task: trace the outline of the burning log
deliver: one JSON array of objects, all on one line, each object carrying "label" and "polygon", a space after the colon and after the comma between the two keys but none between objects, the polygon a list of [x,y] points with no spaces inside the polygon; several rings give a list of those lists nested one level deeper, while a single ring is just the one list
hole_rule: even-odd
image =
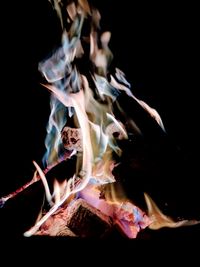
[{"label": "burning log", "polygon": [[74,201],[71,205],[66,208],[62,208],[58,209],[56,213],[49,217],[47,221],[42,225],[40,229],[36,234],[37,235],[60,236],[65,236],[76,237],[74,236],[83,237],[103,237],[111,231],[112,227],[112,222],[110,217],[105,215],[95,208],[90,205],[83,199],[74,200]]},{"label": "burning log", "polygon": [[68,213],[67,209],[60,208],[57,212],[50,217],[49,218],[41,227],[39,231],[35,234],[40,236],[42,235],[51,236],[66,236],[75,237],[76,235],[68,228],[66,224]]},{"label": "burning log", "polygon": [[105,215],[102,213],[97,209],[88,204],[85,200],[81,199],[77,199],[69,208],[70,212],[67,224],[68,227],[78,235],[81,237],[102,237],[104,236],[111,230],[112,222],[110,217]]}]

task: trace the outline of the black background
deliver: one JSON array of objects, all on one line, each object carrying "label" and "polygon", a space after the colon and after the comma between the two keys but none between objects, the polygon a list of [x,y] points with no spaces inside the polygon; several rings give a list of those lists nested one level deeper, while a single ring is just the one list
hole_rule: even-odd
[{"label": "black background", "polygon": [[[199,206],[200,194],[198,185],[199,173],[198,161],[199,147],[198,119],[199,59],[198,21],[197,7],[192,4],[176,3],[158,3],[152,2],[147,4],[142,1],[132,3],[128,0],[120,1],[108,0],[106,1],[93,1],[102,13],[102,27],[112,32],[112,39],[110,45],[114,55],[114,64],[125,72],[128,80],[132,83],[132,89],[136,96],[144,100],[157,109],[162,118],[169,136],[172,149],[165,157],[167,162],[164,169],[159,174],[159,178],[149,177],[147,188],[161,206],[171,205],[169,209],[174,215],[186,218],[199,218]],[[10,1],[6,7],[1,9],[2,16],[1,23],[1,156],[1,177],[0,186],[1,196],[8,193],[29,180],[34,170],[32,160],[40,161],[45,151],[44,142],[49,111],[49,93],[39,85],[40,77],[37,68],[38,62],[43,59],[57,46],[60,36],[60,30],[59,23],[48,1],[42,0],[38,1],[18,2]]]}]

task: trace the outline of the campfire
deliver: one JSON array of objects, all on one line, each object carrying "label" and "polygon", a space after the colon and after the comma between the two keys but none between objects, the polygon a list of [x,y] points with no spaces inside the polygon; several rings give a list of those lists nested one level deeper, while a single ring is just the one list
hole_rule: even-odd
[{"label": "campfire", "polygon": [[59,1],[54,0],[52,4],[58,15],[62,29],[61,45],[50,56],[39,63],[39,70],[44,78],[42,84],[51,94],[51,110],[47,127],[47,134],[45,142],[46,148],[46,153],[43,159],[43,167],[33,162],[36,169],[33,179],[28,183],[14,192],[2,198],[0,203],[2,208],[7,201],[36,184],[43,184],[45,195],[42,202],[40,211],[33,226],[24,233],[26,237],[37,235],[106,238],[115,233],[128,238],[136,238],[138,233],[145,228],[158,229],[162,227],[175,227],[194,224],[198,222],[183,220],[175,222],[160,211],[149,195],[145,194],[145,198],[147,207],[145,211],[133,203],[126,195],[121,184],[122,177],[119,171],[122,160],[124,143],[134,142],[134,138],[143,134],[140,125],[132,119],[130,114],[125,111],[124,104],[136,103],[143,113],[151,119],[161,133],[165,135],[165,129],[158,112],[143,101],[136,98],[131,89],[131,84],[126,80],[124,72],[117,68],[113,72],[110,68],[112,61],[113,55],[109,47],[111,32],[101,32],[100,22],[101,16],[98,10],[85,0]]}]

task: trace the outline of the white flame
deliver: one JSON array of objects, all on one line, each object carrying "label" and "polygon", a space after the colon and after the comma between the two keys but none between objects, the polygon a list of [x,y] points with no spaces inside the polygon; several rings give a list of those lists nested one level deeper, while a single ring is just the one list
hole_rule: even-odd
[{"label": "white flame", "polygon": [[45,176],[43,172],[39,166],[34,160],[33,163],[35,166],[39,174],[45,189],[46,197],[48,202],[51,203],[52,196],[51,196],[49,188],[48,183]]}]

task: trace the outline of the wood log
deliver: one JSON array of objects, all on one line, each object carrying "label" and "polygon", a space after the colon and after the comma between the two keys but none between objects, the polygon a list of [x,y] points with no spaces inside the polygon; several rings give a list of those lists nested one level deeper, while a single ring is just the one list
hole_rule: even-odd
[{"label": "wood log", "polygon": [[49,218],[48,219],[40,228],[39,231],[37,231],[35,235],[44,236],[62,236],[75,237],[76,235],[67,227],[66,222],[67,222],[68,210],[63,208],[60,208],[58,211]]},{"label": "wood log", "polygon": [[112,229],[112,221],[110,217],[105,215],[95,208],[90,205],[83,199],[79,199],[74,201],[66,208],[61,208],[54,214],[50,217],[48,219],[40,228],[36,235],[56,236],[85,237],[89,238],[92,237],[103,237],[110,233]]},{"label": "wood log", "polygon": [[69,214],[67,222],[67,226],[76,234],[81,237],[96,237],[100,238],[105,236],[111,231],[112,227],[112,222],[110,217],[103,214],[97,209],[88,204],[85,200],[81,199],[77,199],[79,200],[74,201],[68,209],[69,209]]}]

